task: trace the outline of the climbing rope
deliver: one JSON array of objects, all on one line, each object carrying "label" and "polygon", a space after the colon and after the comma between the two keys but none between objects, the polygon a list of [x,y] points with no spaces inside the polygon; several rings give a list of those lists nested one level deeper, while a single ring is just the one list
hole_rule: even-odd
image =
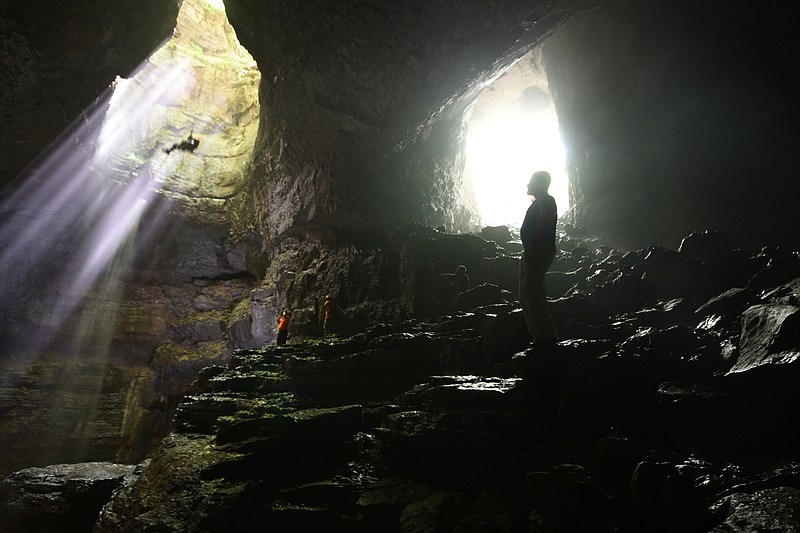
[{"label": "climbing rope", "polygon": [[198,110],[200,97],[205,78],[205,66],[203,68],[200,79],[200,83],[198,89],[195,100],[195,107],[194,111],[192,115],[192,126],[190,132],[190,138],[193,134],[198,114]]},{"label": "climbing rope", "polygon": [[[196,95],[194,110],[192,114],[192,123],[189,136],[190,140],[193,136],[199,113],[199,106],[205,80],[205,67],[202,67],[200,81]],[[176,176],[180,176],[182,171],[185,155],[185,151],[182,150],[181,158],[178,166],[176,170]],[[214,93],[217,75],[217,69],[214,69],[214,73],[212,81],[212,94]]]},{"label": "climbing rope", "polygon": [[[203,69],[201,74],[195,99],[195,104],[193,113],[191,115],[191,128],[187,141],[191,141],[192,140],[199,113],[199,106],[205,80],[205,67],[200,67]],[[178,148],[182,153],[181,154],[179,163],[175,171],[175,176],[180,177],[183,167],[186,148],[185,150],[182,146]],[[212,94],[214,94],[217,76],[217,69],[214,69],[214,73],[212,81]],[[199,140],[188,150],[193,152]],[[173,145],[174,150],[178,145]]]},{"label": "climbing rope", "polygon": [[[196,97],[195,102],[195,107],[194,112],[192,116],[192,125],[190,133],[190,137],[194,132],[195,126],[197,121],[198,113],[198,109],[199,105],[205,78],[204,74],[205,70],[205,67],[203,67],[203,74],[201,78]],[[211,91],[213,96],[215,90],[217,75],[218,71],[215,67],[213,75]]]}]

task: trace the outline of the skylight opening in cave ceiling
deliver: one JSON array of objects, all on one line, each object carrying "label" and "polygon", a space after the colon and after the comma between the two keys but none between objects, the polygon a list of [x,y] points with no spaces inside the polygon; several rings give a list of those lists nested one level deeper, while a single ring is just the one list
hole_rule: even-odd
[{"label": "skylight opening in cave ceiling", "polygon": [[[151,175],[157,191],[195,198],[227,198],[239,190],[257,133],[259,112],[258,93],[260,74],[253,58],[240,44],[219,0],[183,0],[173,37],[154,53],[137,73],[129,78],[118,78],[99,140],[98,150],[109,159],[109,166],[117,175],[117,180],[124,182],[144,170]],[[166,152],[174,145],[179,145],[191,136],[200,142],[193,151],[177,149]]]}]

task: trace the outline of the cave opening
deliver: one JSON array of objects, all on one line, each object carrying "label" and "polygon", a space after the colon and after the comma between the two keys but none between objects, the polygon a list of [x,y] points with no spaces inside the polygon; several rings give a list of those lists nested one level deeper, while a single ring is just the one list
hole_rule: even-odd
[{"label": "cave opening", "polygon": [[[221,1],[187,0],[181,4],[172,38],[152,54],[139,70],[130,78],[117,78],[100,138],[99,149],[109,161],[110,175],[125,183],[127,176],[140,175],[144,169],[150,174],[154,191],[176,197],[214,199],[223,199],[232,196],[244,186],[246,166],[255,143],[260,109],[257,95],[260,73],[253,58],[239,43],[234,30],[230,24]],[[170,150],[191,137],[199,141],[196,150]]]},{"label": "cave opening", "polygon": [[466,174],[473,189],[483,225],[519,227],[530,200],[526,193],[526,184],[532,172],[546,169],[553,177],[550,193],[556,200],[560,216],[570,209],[569,185],[565,162],[566,156],[560,133],[558,119],[541,57],[541,50],[537,48],[525,55],[507,69],[504,74],[483,91],[476,101],[469,120],[466,144]]}]

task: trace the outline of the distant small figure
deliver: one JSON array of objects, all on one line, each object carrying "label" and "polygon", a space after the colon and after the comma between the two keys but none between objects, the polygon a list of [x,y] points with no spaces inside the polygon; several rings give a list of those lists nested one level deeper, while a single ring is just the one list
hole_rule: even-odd
[{"label": "distant small figure", "polygon": [[291,318],[291,311],[285,307],[277,320],[278,328],[278,332],[277,336],[276,345],[285,345],[287,340],[288,334],[288,330]]},{"label": "distant small figure", "polygon": [[168,154],[173,150],[178,149],[184,151],[192,152],[198,147],[200,142],[199,139],[193,137],[191,132],[188,137],[184,140],[179,143],[174,143],[170,148],[164,149],[164,152]]},{"label": "distant small figure", "polygon": [[446,273],[440,274],[436,294],[436,299],[439,307],[439,311],[444,313],[453,311],[456,296],[470,288],[470,282],[465,265],[458,265],[454,273]]},{"label": "distant small figure", "polygon": [[469,289],[469,277],[467,274],[467,268],[463,265],[459,265],[450,281],[451,286],[453,290],[453,295],[456,295]]},{"label": "distant small figure", "polygon": [[330,295],[326,295],[324,299],[324,311],[323,330],[323,334],[327,335],[332,332],[332,327],[334,322],[335,308]]}]

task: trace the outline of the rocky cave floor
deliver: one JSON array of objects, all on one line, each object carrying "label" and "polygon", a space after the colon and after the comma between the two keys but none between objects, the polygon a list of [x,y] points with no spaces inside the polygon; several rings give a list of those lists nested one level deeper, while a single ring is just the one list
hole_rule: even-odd
[{"label": "rocky cave floor", "polygon": [[484,283],[459,296],[453,313],[422,320],[377,325],[355,335],[337,335],[236,352],[226,367],[207,367],[178,409],[176,427],[152,458],[139,465],[91,463],[33,468],[14,473],[1,483],[2,531],[90,531],[103,532],[275,531],[478,532],[669,532],[800,531],[800,469],[796,413],[800,404],[797,375],[800,332],[800,257],[795,249],[773,248],[750,252],[734,249],[721,233],[705,232],[686,237],[679,251],[652,248],[626,253],[565,238],[547,282],[561,341],[554,347],[530,345],[518,304],[508,292]]}]

